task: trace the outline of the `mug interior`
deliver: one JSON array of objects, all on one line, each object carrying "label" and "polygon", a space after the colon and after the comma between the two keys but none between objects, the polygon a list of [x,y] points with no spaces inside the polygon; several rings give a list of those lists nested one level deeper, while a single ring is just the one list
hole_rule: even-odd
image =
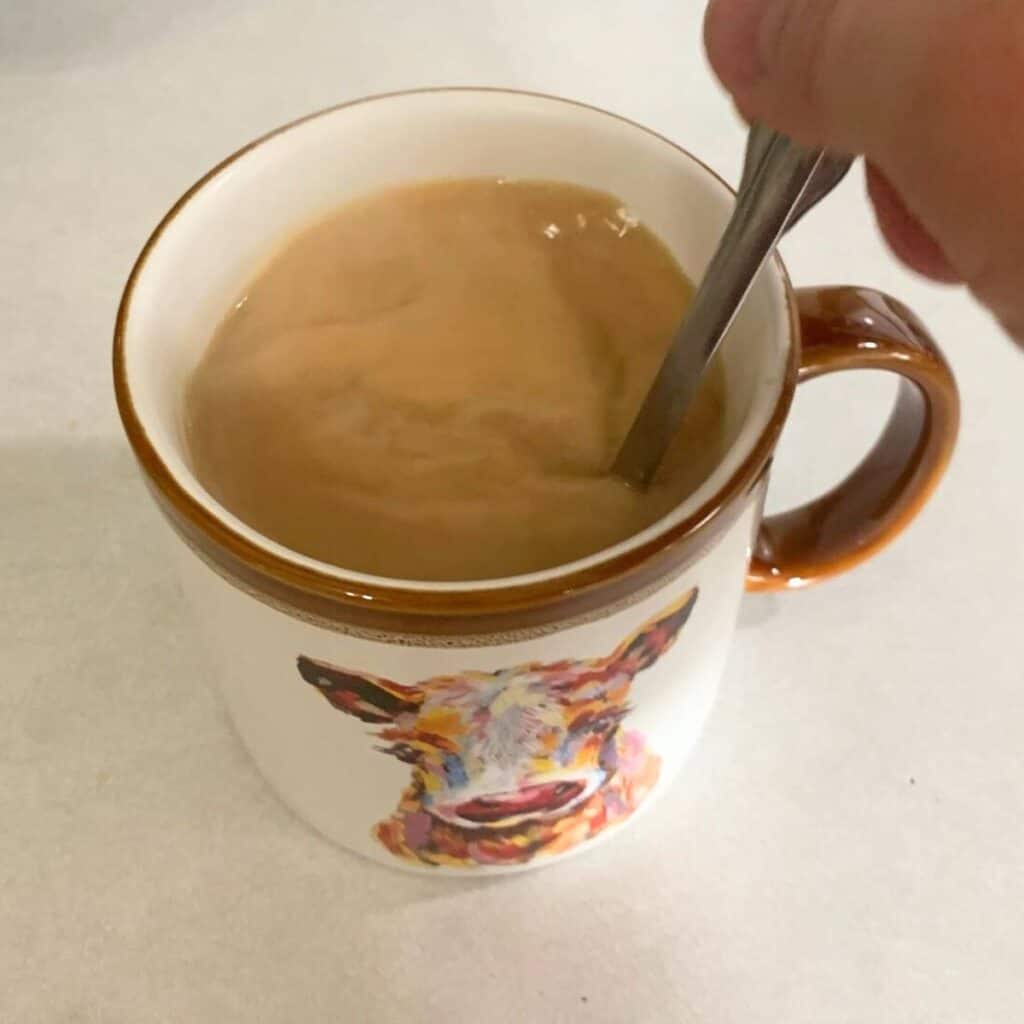
[{"label": "mug interior", "polygon": [[[222,318],[257,273],[290,236],[355,197],[390,186],[422,180],[482,177],[562,180],[613,193],[668,245],[689,278],[700,280],[733,207],[733,192],[699,161],[660,136],[616,116],[569,101],[523,93],[477,89],[441,89],[379,97],[328,110],[272,134],[233,157],[201,182],[165,219],[137,265],[119,319],[124,401],[130,403],[152,450],[179,488],[235,534],[275,557],[330,577],[373,585],[393,582],[332,566],[291,551],[253,530],[210,496],[192,473],[184,440],[183,397],[186,383]],[[514,579],[515,584],[539,582],[595,566],[656,539],[712,501],[742,466],[769,425],[786,384],[793,344],[787,282],[781,263],[773,259],[763,271],[720,351],[726,378],[726,455],[703,484],[669,515],[632,538],[578,562]],[[406,589],[451,590],[488,589],[511,582],[486,580],[457,583],[401,582]]]}]

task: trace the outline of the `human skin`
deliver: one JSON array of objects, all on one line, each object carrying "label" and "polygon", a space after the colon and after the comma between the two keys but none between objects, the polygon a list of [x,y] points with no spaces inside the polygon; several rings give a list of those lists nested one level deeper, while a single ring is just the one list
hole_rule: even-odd
[{"label": "human skin", "polygon": [[710,0],[704,33],[711,64],[746,119],[763,121],[805,143],[822,145],[866,156],[868,189],[883,233],[896,255],[917,272],[940,282],[965,284],[1020,344],[1024,343],[1024,5],[1020,0]]}]

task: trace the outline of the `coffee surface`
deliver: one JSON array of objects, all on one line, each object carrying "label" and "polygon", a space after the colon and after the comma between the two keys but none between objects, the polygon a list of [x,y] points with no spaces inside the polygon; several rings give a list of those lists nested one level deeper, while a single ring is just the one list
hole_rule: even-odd
[{"label": "coffee surface", "polygon": [[194,471],[212,495],[247,524],[289,548],[350,570],[406,579],[444,581],[495,578],[554,567],[614,545],[654,522],[699,486],[723,455],[723,382],[719,368],[710,374],[654,487],[642,494],[609,475],[609,468],[685,310],[693,290],[668,249],[612,196],[565,183],[469,180],[408,185],[376,193],[349,204],[285,243],[225,317],[191,378],[185,399],[185,429]]}]

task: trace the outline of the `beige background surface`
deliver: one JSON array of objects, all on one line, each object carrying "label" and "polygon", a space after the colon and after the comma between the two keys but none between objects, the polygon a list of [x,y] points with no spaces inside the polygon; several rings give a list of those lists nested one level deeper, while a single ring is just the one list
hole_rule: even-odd
[{"label": "beige background surface", "polygon": [[[897,268],[879,242],[856,179],[786,244],[796,280],[879,284],[912,302],[944,342],[964,386],[964,440],[947,483],[915,529],[872,565],[824,589],[788,598],[748,598],[713,722],[681,782],[656,812],[615,843],[565,866],[507,881],[461,884],[411,878],[359,862],[308,832],[267,791],[229,730],[159,539],[162,528],[137,481],[113,412],[108,365],[110,331],[121,284],[149,230],[185,186],[242,142],[296,115],[369,92],[444,82],[507,85],[562,93],[626,113],[680,140],[735,177],[743,136],[700,57],[698,0],[443,0],[415,3],[70,0],[61,4],[8,0],[0,6],[0,602],[0,1021],[23,1023],[454,1021],[1011,1024],[1024,1018],[1024,672],[1021,583],[1024,566],[1024,361],[960,292],[932,289]],[[893,393],[886,381],[823,382],[801,397],[777,467],[774,503],[782,505],[831,481],[864,450]]]}]

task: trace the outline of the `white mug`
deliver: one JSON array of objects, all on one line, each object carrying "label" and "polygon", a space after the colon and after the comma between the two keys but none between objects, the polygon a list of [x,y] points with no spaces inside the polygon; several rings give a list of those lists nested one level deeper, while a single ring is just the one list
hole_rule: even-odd
[{"label": "white mug", "polygon": [[[649,807],[680,770],[711,709],[745,583],[755,590],[801,586],[863,560],[911,519],[943,472],[957,431],[957,391],[944,361],[915,318],[894,300],[851,288],[795,293],[778,258],[767,265],[725,344],[727,454],[702,485],[666,518],[621,544],[577,562],[523,577],[466,583],[431,583],[370,577],[304,557],[255,532],[207,493],[192,473],[182,431],[183,386],[225,311],[284,238],[362,193],[413,180],[477,177],[566,180],[615,194],[665,241],[691,279],[701,277],[732,207],[732,192],[693,156],[648,130],[605,112],[556,98],[495,90],[441,89],[372,98],[316,114],[251,144],[212,171],[178,202],[148,242],[125,289],[114,338],[115,386],[123,423],[150,489],[176,534],[182,581],[217,661],[223,693],[239,734],[271,785],[308,823],[347,848],[391,866],[466,876],[524,869],[592,848]],[[770,460],[798,379],[852,366],[894,370],[906,383],[879,446],[844,485],[803,509],[763,522],[761,511]]]}]

